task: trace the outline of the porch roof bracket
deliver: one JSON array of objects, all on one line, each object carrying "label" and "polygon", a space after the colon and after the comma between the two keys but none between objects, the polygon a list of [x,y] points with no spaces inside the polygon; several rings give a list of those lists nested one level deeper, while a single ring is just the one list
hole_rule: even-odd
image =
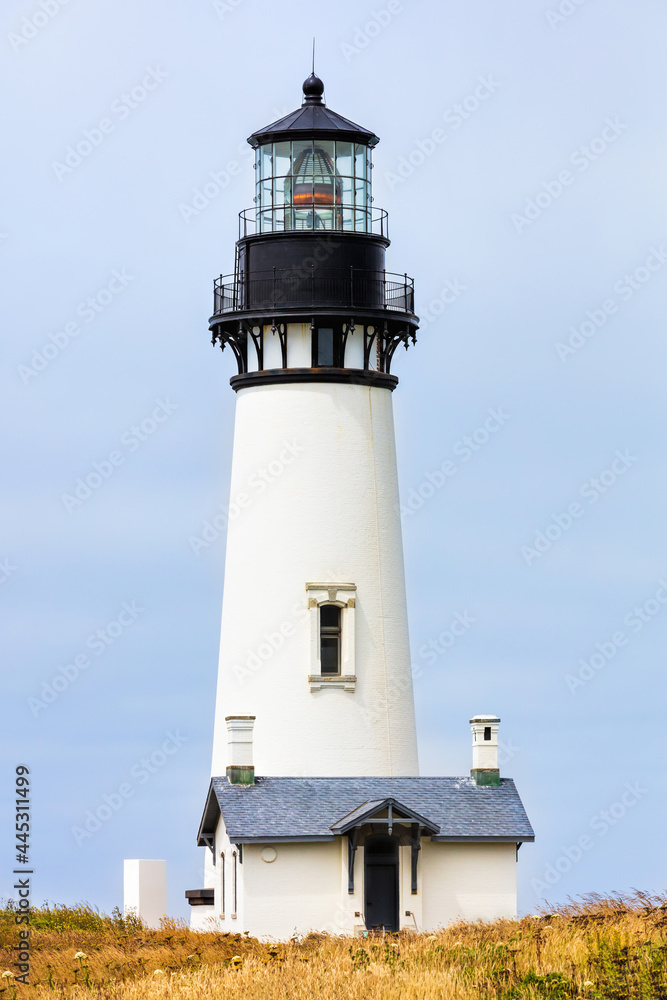
[{"label": "porch roof bracket", "polygon": [[418,894],[418,859],[421,848],[421,828],[419,824],[412,824],[411,831],[412,835],[411,850],[411,894]]},{"label": "porch roof bracket", "polygon": [[348,894],[354,894],[354,869],[355,855],[357,847],[359,828],[355,826],[348,834]]}]

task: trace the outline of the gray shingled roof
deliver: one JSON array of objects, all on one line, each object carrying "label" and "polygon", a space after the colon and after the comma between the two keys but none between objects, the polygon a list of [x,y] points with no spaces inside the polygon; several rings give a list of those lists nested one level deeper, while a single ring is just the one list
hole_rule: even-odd
[{"label": "gray shingled roof", "polygon": [[469,777],[258,777],[252,786],[231,785],[225,777],[213,777],[198,841],[203,846],[202,836],[213,834],[221,811],[230,841],[238,843],[299,839],[333,839],[332,826],[365,803],[392,798],[430,821],[440,829],[433,840],[492,840],[533,841],[534,834],[513,781],[502,778],[500,786],[479,786]]}]

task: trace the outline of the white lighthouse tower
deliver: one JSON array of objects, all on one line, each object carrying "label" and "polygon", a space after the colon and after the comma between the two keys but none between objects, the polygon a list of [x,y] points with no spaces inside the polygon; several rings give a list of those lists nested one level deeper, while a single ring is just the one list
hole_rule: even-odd
[{"label": "white lighthouse tower", "polygon": [[239,368],[231,383],[237,395],[212,774],[224,774],[228,764],[226,716],[255,715],[254,750],[257,773],[280,775],[414,775],[418,772],[391,393],[399,381],[389,370],[395,347],[415,338],[412,279],[386,272],[387,214],[372,207],[371,154],[377,136],[325,108],[322,83],[314,74],[305,82],[302,108],[252,135],[248,141],[256,150],[256,208],[242,214],[235,273],[216,282],[215,311],[210,323],[214,341],[233,349]]}]

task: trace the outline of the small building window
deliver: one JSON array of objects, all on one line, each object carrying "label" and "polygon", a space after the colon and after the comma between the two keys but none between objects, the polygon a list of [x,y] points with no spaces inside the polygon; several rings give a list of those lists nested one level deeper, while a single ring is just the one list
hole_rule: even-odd
[{"label": "small building window", "polygon": [[321,675],[328,676],[340,674],[341,656],[341,609],[335,605],[324,604],[320,608],[320,647]]},{"label": "small building window", "polygon": [[225,856],[224,852],[220,852],[220,867],[221,889],[221,918],[225,919],[225,898],[226,894],[225,875]]},{"label": "small building window", "polygon": [[233,910],[231,915],[232,919],[237,919],[238,889],[238,871],[237,867],[238,861],[238,856],[235,850],[232,854],[232,861],[233,869],[232,873],[233,877],[232,882]]},{"label": "small building window", "polygon": [[486,741],[490,741],[491,739],[491,728],[490,726],[486,726],[485,728],[484,726],[484,740]]}]

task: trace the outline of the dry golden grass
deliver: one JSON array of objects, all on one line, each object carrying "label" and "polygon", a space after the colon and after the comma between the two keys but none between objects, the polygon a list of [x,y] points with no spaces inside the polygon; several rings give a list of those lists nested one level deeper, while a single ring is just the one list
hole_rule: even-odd
[{"label": "dry golden grass", "polygon": [[[356,939],[311,935],[303,940],[271,945],[237,935],[189,932],[182,922],[168,920],[160,931],[150,931],[119,917],[102,917],[85,907],[34,911],[30,986],[1,979],[2,1000],[56,997],[71,1000],[144,1000],[303,1000],[320,997],[335,1000],[526,1000],[535,998],[597,1000],[667,1000],[667,900],[639,892],[632,897],[600,897],[593,895],[518,921],[454,925],[433,935],[406,935]],[[11,948],[18,940],[11,910],[0,911],[0,939],[2,968],[12,969]]]}]

